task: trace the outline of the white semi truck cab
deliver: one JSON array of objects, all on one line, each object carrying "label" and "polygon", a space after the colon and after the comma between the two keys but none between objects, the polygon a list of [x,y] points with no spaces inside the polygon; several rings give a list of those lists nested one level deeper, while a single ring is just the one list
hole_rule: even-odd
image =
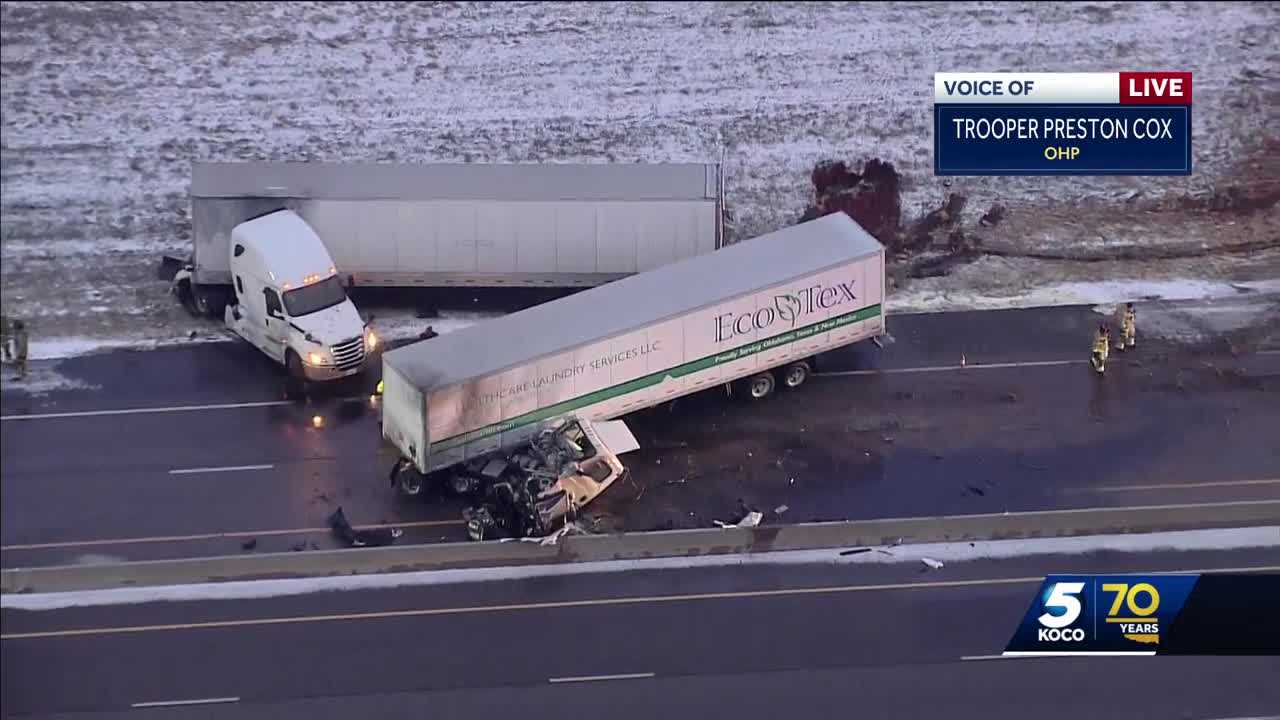
[{"label": "white semi truck cab", "polygon": [[230,256],[233,296],[225,310],[226,327],[285,367],[294,379],[323,382],[359,374],[378,354],[380,343],[347,295],[332,258],[317,233],[295,212],[282,208],[242,222],[231,231]]}]

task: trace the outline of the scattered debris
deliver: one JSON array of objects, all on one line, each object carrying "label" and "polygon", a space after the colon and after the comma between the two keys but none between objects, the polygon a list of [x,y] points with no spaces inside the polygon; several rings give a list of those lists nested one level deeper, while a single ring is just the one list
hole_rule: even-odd
[{"label": "scattered debris", "polygon": [[966,489],[971,492],[980,496],[985,496],[985,491],[982,489],[972,485],[966,485]]},{"label": "scattered debris", "polygon": [[774,510],[775,514],[780,515],[784,514],[789,510],[789,506],[785,504],[779,506]]},{"label": "scattered debris", "polygon": [[1003,395],[1002,399],[1006,402],[1015,403],[1019,401],[1019,397],[1016,393],[1012,392],[1008,392]]},{"label": "scattered debris", "polygon": [[945,565],[940,561],[927,557],[921,558],[922,563],[932,569],[940,569]]},{"label": "scattered debris", "polygon": [[671,485],[684,484],[688,481],[684,476],[680,478],[675,480],[670,480],[666,481],[665,485]]},{"label": "scattered debris", "polygon": [[873,549],[863,547],[865,548],[858,548],[842,551],[839,554],[842,556],[847,556],[869,552]]},{"label": "scattered debris", "polygon": [[718,526],[722,528],[749,528],[758,526],[763,518],[763,514],[756,511],[750,511],[743,519],[736,523],[727,523],[718,520],[712,521]]},{"label": "scattered debris", "polygon": [[390,545],[404,533],[399,528],[379,528],[367,530],[357,530],[349,524],[341,505],[329,516],[328,521],[335,535],[352,547],[379,546],[385,546]]},{"label": "scattered debris", "polygon": [[575,522],[568,522],[553,533],[537,541],[540,546],[554,546],[558,544],[560,539],[572,534],[590,534]]},{"label": "scattered debris", "polygon": [[248,551],[256,548],[257,544],[257,538],[251,538],[246,540],[241,544],[242,550]]}]

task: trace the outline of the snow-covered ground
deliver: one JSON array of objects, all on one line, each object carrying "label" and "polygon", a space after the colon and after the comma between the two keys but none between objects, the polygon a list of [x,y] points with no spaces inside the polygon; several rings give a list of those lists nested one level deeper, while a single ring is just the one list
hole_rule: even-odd
[{"label": "snow-covered ground", "polygon": [[[1166,244],[1211,251],[1242,236],[1277,243],[1280,219],[1274,206],[1242,219],[1196,212],[1226,188],[1276,184],[1280,93],[1280,10],[1274,3],[1038,3],[1033,5],[913,3],[140,3],[72,2],[0,4],[0,109],[3,115],[0,220],[4,311],[30,320],[36,354],[59,354],[97,344],[170,342],[212,334],[208,324],[188,318],[154,275],[160,253],[185,254],[190,236],[186,193],[194,160],[563,161],[678,161],[723,159],[739,237],[760,234],[794,222],[810,198],[809,170],[821,159],[887,158],[905,175],[905,215],[936,207],[948,191],[966,193],[974,217],[997,201],[1010,208],[1008,229],[991,231],[1001,249],[1109,251]],[[1110,71],[1145,68],[1189,70],[1195,74],[1194,175],[1184,178],[933,178],[930,129],[933,72],[960,70]],[[1016,305],[1021,297],[1056,297],[1065,282],[1235,282],[1280,277],[1274,254],[1261,265],[1249,254],[1169,267],[1107,262],[1071,263],[996,257],[902,289],[902,305],[950,310],[976,294]]]}]

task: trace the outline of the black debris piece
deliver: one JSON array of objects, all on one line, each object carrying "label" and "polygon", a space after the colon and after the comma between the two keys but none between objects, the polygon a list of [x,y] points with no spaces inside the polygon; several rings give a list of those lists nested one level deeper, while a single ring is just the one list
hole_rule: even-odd
[{"label": "black debris piece", "polygon": [[255,549],[257,545],[257,538],[251,538],[242,542],[242,549],[247,551]]},{"label": "black debris piece", "polygon": [[851,550],[844,550],[840,551],[840,555],[860,555],[864,552],[868,552],[872,551],[872,548],[866,547],[856,547]]},{"label": "black debris piece", "polygon": [[328,521],[336,536],[351,547],[380,546],[392,545],[402,533],[400,529],[380,528],[365,530],[357,530],[351,526],[340,505],[329,517]]}]

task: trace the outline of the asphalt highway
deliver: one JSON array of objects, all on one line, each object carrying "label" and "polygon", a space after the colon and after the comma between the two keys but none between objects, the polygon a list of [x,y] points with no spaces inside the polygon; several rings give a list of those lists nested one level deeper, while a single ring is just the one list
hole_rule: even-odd
[{"label": "asphalt highway", "polygon": [[1280,656],[998,659],[1044,575],[1053,572],[1280,571],[1272,550],[1109,552],[950,563],[934,571],[915,563],[891,565],[779,565],[661,570],[321,593],[279,598],[171,602],[35,611],[3,610],[3,712],[11,717],[210,717],[467,716],[514,713],[529,718],[606,715],[618,718],[813,716],[1004,718],[1244,718],[1280,713]]},{"label": "asphalt highway", "polygon": [[[740,498],[767,511],[787,505],[777,522],[1185,503],[1204,504],[1210,521],[1213,503],[1280,499],[1280,451],[1274,441],[1280,356],[1268,342],[1236,357],[1209,348],[1192,351],[1148,340],[1131,356],[1116,355],[1105,379],[1095,377],[1084,363],[1089,334],[1099,318],[1087,307],[1032,310],[889,317],[894,342],[881,349],[869,343],[822,357],[820,378],[762,403],[748,404],[712,392],[629,417],[644,449],[626,457],[636,482],[610,491],[598,504],[621,528],[705,527],[732,514]],[[404,501],[390,490],[378,452],[378,412],[366,394],[376,377],[318,394],[305,404],[282,400],[279,373],[242,344],[208,344],[148,352],[118,352],[63,361],[57,372],[101,389],[30,397],[5,387],[0,435],[0,549],[5,567],[334,547],[325,519],[339,505],[356,525],[394,524],[406,530],[402,543],[462,539],[458,501]]]}]

